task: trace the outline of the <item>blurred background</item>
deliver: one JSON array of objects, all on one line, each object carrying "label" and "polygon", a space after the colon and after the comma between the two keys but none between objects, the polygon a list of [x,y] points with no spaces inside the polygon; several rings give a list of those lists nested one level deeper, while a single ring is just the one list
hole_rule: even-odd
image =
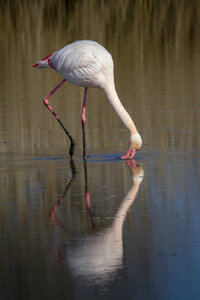
[{"label": "blurred background", "polygon": [[[56,124],[42,102],[43,98],[59,81],[62,77],[51,70],[36,70],[31,68],[35,61],[40,59],[75,40],[84,39],[91,39],[97,41],[109,50],[113,57],[115,65],[115,78],[117,91],[122,102],[133,118],[148,148],[143,148],[147,151],[163,149],[167,147],[180,146],[191,149],[194,142],[191,132],[199,125],[197,94],[199,94],[199,50],[200,42],[198,37],[200,28],[199,19],[200,4],[196,1],[149,1],[39,1],[16,1],[1,2],[0,34],[1,40],[1,115],[1,152],[5,154],[15,154],[26,153],[30,154],[44,153],[55,154],[66,149],[64,145],[66,138],[62,131],[58,129]],[[88,127],[87,125],[88,148],[90,152],[95,153],[101,145],[105,152],[116,151],[125,151],[128,133],[108,104],[102,92],[98,90],[90,89],[87,111]],[[51,100],[56,111],[71,130],[81,150],[81,137],[80,116],[83,93],[83,89],[66,84]],[[195,144],[199,142],[198,136],[195,136]],[[180,134],[184,134],[185,138],[180,140]],[[177,128],[175,133],[172,128]]]},{"label": "blurred background", "polygon": [[[98,297],[105,299],[197,299],[199,294],[200,251],[199,218],[199,169],[200,83],[200,2],[195,0],[109,0],[76,0],[70,1],[8,0],[0,2],[0,157],[1,161],[0,184],[0,231],[1,235],[0,258],[0,299],[69,299],[93,299]],[[49,69],[37,70],[32,68],[36,61],[74,41],[82,39],[95,40],[104,46],[113,56],[116,88],[120,99],[132,117],[143,139],[143,148],[136,154],[136,161],[144,170],[144,177],[134,205],[127,214],[123,229],[123,247],[122,260],[114,272],[108,272],[101,284],[94,278],[88,282],[70,268],[69,263],[71,255],[70,248],[77,239],[83,247],[85,241],[110,226],[122,201],[132,185],[129,166],[117,158],[127,149],[129,134],[109,104],[103,92],[98,89],[89,89],[86,113],[86,133],[88,160],[87,170],[92,211],[95,218],[95,234],[92,228],[85,199],[85,179],[82,158],[82,136],[80,119],[84,88],[65,83],[51,99],[50,103],[76,140],[75,164],[77,175],[57,213],[65,229],[53,224],[49,214],[72,177],[68,153],[69,143],[63,131],[41,101],[62,79],[58,73]]]}]

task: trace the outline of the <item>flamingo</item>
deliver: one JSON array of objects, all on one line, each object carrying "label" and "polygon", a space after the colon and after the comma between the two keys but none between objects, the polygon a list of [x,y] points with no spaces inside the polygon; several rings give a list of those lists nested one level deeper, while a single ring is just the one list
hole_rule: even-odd
[{"label": "flamingo", "polygon": [[73,156],[75,144],[74,140],[58,116],[49,104],[49,99],[64,82],[67,81],[74,85],[85,87],[81,117],[83,136],[83,152],[86,157],[85,148],[85,123],[86,119],[85,115],[87,96],[87,92],[89,87],[101,88],[104,92],[108,100],[121,120],[130,132],[130,136],[128,150],[120,159],[132,159],[138,149],[140,149],[142,145],[142,139],[133,121],[128,113],[123,106],[117,94],[115,87],[113,70],[114,70],[113,60],[111,54],[101,45],[95,41],[87,40],[80,40],[74,42],[36,62],[33,68],[50,68],[54,69],[62,75],[64,79],[47,95],[44,97],[43,101],[45,105],[55,117],[68,136],[71,142],[69,153],[71,157]]}]

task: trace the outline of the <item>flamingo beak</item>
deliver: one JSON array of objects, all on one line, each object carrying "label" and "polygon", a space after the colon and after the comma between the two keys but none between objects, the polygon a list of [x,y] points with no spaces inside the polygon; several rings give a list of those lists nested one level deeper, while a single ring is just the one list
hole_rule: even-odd
[{"label": "flamingo beak", "polygon": [[133,149],[129,149],[125,154],[125,155],[120,158],[122,159],[132,159],[134,156],[137,150],[134,148]]}]

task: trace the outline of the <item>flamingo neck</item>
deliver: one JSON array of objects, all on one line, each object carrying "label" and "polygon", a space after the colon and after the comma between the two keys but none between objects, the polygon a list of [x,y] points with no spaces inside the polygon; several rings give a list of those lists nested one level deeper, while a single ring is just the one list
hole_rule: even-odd
[{"label": "flamingo neck", "polygon": [[122,204],[121,204],[115,217],[114,221],[112,225],[112,228],[115,229],[115,232],[118,232],[118,237],[121,236],[123,227],[123,224],[126,217],[128,211],[135,199],[137,195],[140,185],[141,181],[140,183],[134,183],[131,187],[127,194],[123,200]]},{"label": "flamingo neck", "polygon": [[119,98],[115,89],[114,83],[110,85],[103,88],[104,92],[110,103],[118,115],[121,120],[130,132],[131,135],[138,133],[138,132],[134,123],[130,116],[123,106]]}]

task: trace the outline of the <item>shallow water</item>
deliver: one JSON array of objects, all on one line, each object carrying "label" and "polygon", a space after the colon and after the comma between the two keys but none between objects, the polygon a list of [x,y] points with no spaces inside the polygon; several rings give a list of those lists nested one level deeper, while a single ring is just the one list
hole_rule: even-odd
[{"label": "shallow water", "polygon": [[[0,230],[1,234],[0,257],[0,299],[191,299],[198,299],[200,294],[199,280],[200,268],[200,200],[199,180],[200,176],[199,121],[200,108],[199,101],[200,62],[199,21],[199,5],[197,1],[166,2],[158,1],[111,1],[107,2],[81,1],[66,4],[62,1],[56,2],[26,4],[18,1],[14,10],[9,2],[0,8],[1,67],[0,78],[1,103],[0,116],[0,171]],[[86,123],[87,161],[83,162],[80,117],[83,89],[66,83],[52,98],[51,103],[76,140],[76,150],[74,160],[70,161],[68,153],[69,144],[64,133],[42,103],[42,99],[62,78],[52,70],[32,70],[31,66],[39,59],[76,39],[92,39],[101,43],[112,53],[115,64],[115,79],[117,91],[124,105],[133,118],[144,142],[143,148],[136,154],[135,161],[125,162],[118,158],[127,149],[128,133],[109,105],[102,91],[95,89],[89,90],[86,112]]]}]

